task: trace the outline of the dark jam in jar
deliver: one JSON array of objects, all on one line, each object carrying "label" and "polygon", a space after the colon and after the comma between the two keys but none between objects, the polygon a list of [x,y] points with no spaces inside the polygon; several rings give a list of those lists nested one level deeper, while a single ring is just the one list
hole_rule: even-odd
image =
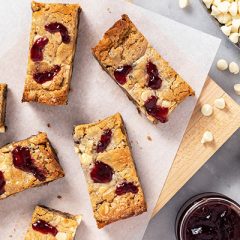
[{"label": "dark jam in jar", "polygon": [[200,195],[192,199],[187,202],[179,213],[177,218],[176,227],[176,232],[178,240],[240,240],[240,206],[232,200],[224,196],[219,194],[206,194]]}]

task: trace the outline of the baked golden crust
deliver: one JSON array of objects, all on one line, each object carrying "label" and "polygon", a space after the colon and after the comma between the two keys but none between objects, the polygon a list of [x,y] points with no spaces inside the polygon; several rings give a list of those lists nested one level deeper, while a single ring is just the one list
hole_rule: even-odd
[{"label": "baked golden crust", "polygon": [[[101,228],[110,223],[133,216],[139,215],[147,210],[143,192],[136,171],[135,167],[121,115],[118,113],[97,123],[80,125],[75,127],[74,131],[75,151],[79,154],[81,163],[86,179],[94,214],[98,227]],[[90,174],[95,162],[103,162],[112,168],[114,172],[112,179],[109,183],[96,183],[91,179]],[[111,140],[104,152],[97,153],[96,146],[103,133],[108,129],[112,130],[112,135]],[[124,182],[130,182],[137,186],[138,190],[136,194],[129,192],[122,195],[116,195],[116,187]]]},{"label": "baked golden crust", "polygon": [[[104,36],[92,50],[95,57],[106,72],[115,80],[114,71],[120,67],[127,65],[132,66],[132,71],[127,76],[127,81],[125,84],[119,85],[126,93],[129,97],[137,106],[140,111],[145,114],[148,119],[154,123],[158,123],[157,119],[147,113],[144,104],[149,97],[154,96],[158,98],[157,105],[168,108],[170,114],[175,108],[181,102],[188,96],[194,95],[194,91],[192,89],[159,54],[148,42],[146,38],[142,35],[131,21],[127,15],[123,15],[121,19],[114,24],[104,35]],[[159,75],[162,80],[162,85],[160,89],[154,90],[147,86],[148,77],[146,69],[147,62],[151,62],[157,66]]]},{"label": "baked golden crust", "polygon": [[[46,133],[39,133],[39,134],[22,141],[12,143],[0,148],[0,170],[3,174],[6,183],[4,187],[4,192],[0,196],[0,200],[5,198],[9,196],[30,188],[42,185],[60,178],[64,177],[64,173],[59,163],[57,156],[48,139]],[[42,170],[46,179],[43,181],[38,180],[33,174],[19,169],[15,167],[13,163],[12,150],[17,147],[26,147],[30,150],[31,158],[34,159],[34,164],[37,168]]]},{"label": "baked golden crust", "polygon": [[4,133],[6,129],[5,123],[6,109],[7,93],[7,84],[1,83],[0,84],[0,133]]},{"label": "baked golden crust", "polygon": [[[29,228],[25,237],[25,240],[73,240],[77,229],[81,221],[81,217],[80,215],[76,215],[76,216],[66,213],[61,212],[44,206],[37,206],[34,211],[32,218],[32,222]],[[40,220],[42,220],[50,224],[57,229],[58,233],[54,236],[50,234],[43,234],[40,232],[33,230],[32,225],[33,224]]]},{"label": "baked golden crust", "polygon": [[[32,101],[50,105],[62,105],[67,104],[68,93],[69,91],[72,72],[72,68],[76,45],[79,15],[81,9],[78,4],[48,4],[32,2],[32,24],[30,36],[30,44],[28,61],[27,74],[22,101],[25,102],[30,102]],[[43,61],[37,62],[33,62],[30,56],[31,49],[35,41],[41,37],[47,37],[49,41],[47,45],[44,47],[43,54]],[[62,23],[68,30],[70,37],[70,43],[66,44],[62,42],[61,34],[57,32],[53,34],[45,30],[45,25],[55,22]],[[52,80],[42,84],[38,84],[33,78],[33,74],[40,71],[40,72],[49,71],[55,65],[61,66],[61,70]]]}]

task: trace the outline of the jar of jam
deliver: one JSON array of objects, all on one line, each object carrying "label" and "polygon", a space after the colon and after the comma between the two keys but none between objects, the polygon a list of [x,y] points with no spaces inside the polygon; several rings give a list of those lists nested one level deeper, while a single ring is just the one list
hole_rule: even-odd
[{"label": "jar of jam", "polygon": [[176,235],[178,240],[240,240],[240,205],[235,202],[231,199],[223,195],[215,193],[206,193],[197,196],[189,200],[183,207],[179,212],[176,221]]}]

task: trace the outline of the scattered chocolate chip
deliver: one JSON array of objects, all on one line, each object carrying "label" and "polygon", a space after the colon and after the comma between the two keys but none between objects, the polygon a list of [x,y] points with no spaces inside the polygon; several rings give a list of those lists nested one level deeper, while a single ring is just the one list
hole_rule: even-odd
[{"label": "scattered chocolate chip", "polygon": [[62,196],[60,195],[57,196],[58,199],[62,199]]}]

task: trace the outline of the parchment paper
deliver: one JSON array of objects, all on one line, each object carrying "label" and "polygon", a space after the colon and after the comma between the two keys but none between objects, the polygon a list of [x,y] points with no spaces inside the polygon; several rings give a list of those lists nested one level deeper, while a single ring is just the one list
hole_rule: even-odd
[{"label": "parchment paper", "polygon": [[[8,83],[9,87],[7,115],[8,132],[0,137],[0,146],[15,140],[21,140],[40,131],[46,131],[49,137],[57,151],[62,165],[66,174],[65,178],[39,188],[28,190],[0,202],[0,240],[13,239],[17,240],[24,239],[24,235],[31,220],[31,216],[34,208],[37,204],[41,204],[74,214],[83,214],[83,222],[77,232],[76,240],[137,240],[142,238],[163,185],[180,143],[188,122],[204,83],[219,45],[220,40],[133,5],[119,0],[98,0],[64,1],[68,2],[79,2],[84,10],[81,17],[77,50],[75,60],[72,83],[72,89],[69,100],[69,105],[61,107],[50,107],[37,104],[21,103],[21,99],[26,71],[31,13],[29,0],[9,0],[1,2],[0,13],[0,81]],[[145,35],[153,45],[190,84],[196,92],[196,97],[190,97],[173,113],[168,123],[155,126],[139,115],[135,107],[120,89],[100,67],[91,54],[90,48],[95,45],[102,35],[123,13],[127,13],[137,26]],[[93,216],[85,181],[78,158],[73,149],[72,133],[73,125],[92,122],[115,113],[119,111],[123,115],[132,145],[133,154],[146,197],[148,208],[148,213],[112,224],[101,230],[97,229]],[[147,140],[147,136],[151,137],[152,141]],[[46,127],[49,122],[51,127]],[[59,194],[62,198],[58,199]]]}]

